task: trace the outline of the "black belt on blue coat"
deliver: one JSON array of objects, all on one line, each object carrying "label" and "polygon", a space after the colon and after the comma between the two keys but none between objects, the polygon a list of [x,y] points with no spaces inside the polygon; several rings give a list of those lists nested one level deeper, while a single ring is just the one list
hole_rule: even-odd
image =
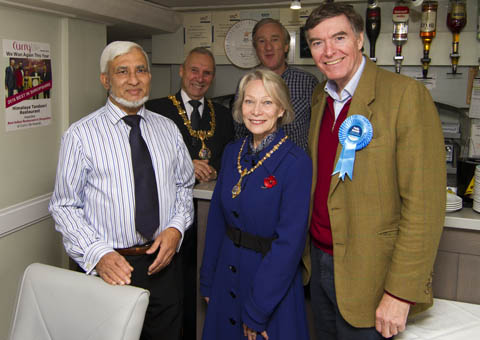
[{"label": "black belt on blue coat", "polygon": [[243,231],[235,227],[227,226],[226,234],[232,241],[237,247],[241,247],[252,250],[262,254],[263,257],[270,251],[272,242],[278,237],[266,238]]}]

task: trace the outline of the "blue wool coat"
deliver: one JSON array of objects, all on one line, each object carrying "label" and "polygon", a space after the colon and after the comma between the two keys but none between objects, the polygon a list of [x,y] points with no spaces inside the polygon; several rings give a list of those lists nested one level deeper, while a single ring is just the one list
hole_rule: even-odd
[{"label": "blue wool coat", "polygon": [[[260,332],[266,330],[270,339],[305,340],[309,339],[305,313],[304,294],[301,275],[301,258],[306,236],[312,174],[312,162],[305,152],[288,139],[259,167],[252,173],[243,178],[241,194],[237,197],[232,199],[232,189],[240,177],[237,167],[237,159],[243,139],[228,145],[224,152],[221,169],[212,199],[208,220],[205,249],[200,273],[201,295],[210,298],[203,333],[203,339],[213,340],[217,339],[244,340],[242,323]],[[255,251],[236,246],[226,235],[226,228],[229,225],[250,233],[264,237],[278,237],[272,243],[271,251],[264,257]],[[248,146],[247,140],[241,156],[241,166],[248,169],[252,168],[252,155],[247,154]],[[256,157],[255,161],[261,158],[286,135],[280,130],[272,143]],[[265,188],[264,179],[272,175],[276,178],[277,184],[270,188]],[[259,334],[256,339],[264,339]]]}]

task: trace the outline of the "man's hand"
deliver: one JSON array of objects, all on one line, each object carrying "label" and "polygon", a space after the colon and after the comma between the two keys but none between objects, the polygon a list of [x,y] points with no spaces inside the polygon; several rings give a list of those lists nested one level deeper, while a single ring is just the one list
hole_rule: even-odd
[{"label": "man's hand", "polygon": [[148,254],[152,254],[159,249],[158,255],[152,264],[148,267],[148,275],[154,274],[158,272],[168,265],[169,265],[172,259],[175,254],[179,242],[181,238],[181,232],[171,226],[163,231],[159,234],[150,248],[145,252]]},{"label": "man's hand", "polygon": [[110,284],[115,285],[121,285],[130,284],[131,280],[131,273],[133,270],[133,268],[124,257],[117,252],[113,251],[104,255],[96,265],[96,271],[104,281]]},{"label": "man's hand", "polygon": [[406,322],[410,307],[410,304],[395,298],[386,293],[385,292],[376,311],[376,321],[375,323],[376,329],[384,338],[389,338],[405,330]]},{"label": "man's hand", "polygon": [[194,159],[193,161],[195,177],[198,181],[203,182],[207,182],[213,180],[217,178],[217,173],[215,169],[211,166],[208,164],[208,160],[204,160]]}]

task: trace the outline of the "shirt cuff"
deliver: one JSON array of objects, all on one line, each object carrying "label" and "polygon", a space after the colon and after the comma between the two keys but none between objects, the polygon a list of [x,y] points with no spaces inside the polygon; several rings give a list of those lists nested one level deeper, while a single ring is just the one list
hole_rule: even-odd
[{"label": "shirt cuff", "polygon": [[115,251],[112,247],[103,242],[98,242],[89,246],[85,252],[83,259],[84,261],[83,268],[87,274],[94,274],[92,272],[102,257],[108,253]]},{"label": "shirt cuff", "polygon": [[171,227],[177,229],[181,234],[181,238],[178,244],[176,252],[177,251],[178,253],[180,249],[183,242],[185,232],[190,226],[185,227],[185,218],[180,216],[176,216],[166,225],[168,225],[167,229]]}]

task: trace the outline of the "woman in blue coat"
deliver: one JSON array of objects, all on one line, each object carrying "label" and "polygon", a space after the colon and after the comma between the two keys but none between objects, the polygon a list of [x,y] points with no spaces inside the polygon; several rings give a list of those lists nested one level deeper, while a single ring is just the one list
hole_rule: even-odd
[{"label": "woman in blue coat", "polygon": [[290,103],[288,90],[280,76],[271,71],[258,69],[244,76],[240,83],[238,97],[234,107],[234,119],[245,124],[250,133],[248,137],[230,144],[225,148],[220,172],[214,192],[209,213],[205,249],[200,273],[201,293],[209,304],[203,331],[203,340],[269,339],[276,340],[286,339],[309,340],[301,273],[301,256],[305,245],[312,174],[311,159],[286,136],[281,127],[293,120],[294,114]]}]

